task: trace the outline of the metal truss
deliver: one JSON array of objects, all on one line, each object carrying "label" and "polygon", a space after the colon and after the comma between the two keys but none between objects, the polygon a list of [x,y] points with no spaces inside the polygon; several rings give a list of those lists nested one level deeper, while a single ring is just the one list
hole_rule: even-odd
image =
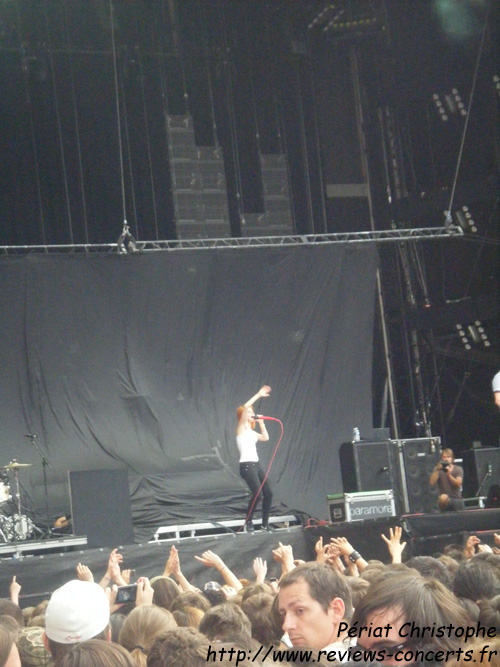
[{"label": "metal truss", "polygon": [[126,248],[118,243],[96,244],[32,245],[0,246],[0,253],[7,255],[50,254],[58,253],[67,254],[73,253],[84,254],[109,253],[116,252],[129,255],[142,252],[165,251],[221,249],[258,248],[342,244],[358,244],[419,241],[459,237],[465,235],[460,226],[404,229],[323,234],[235,238],[195,239],[188,240],[136,241],[136,249],[130,247]]}]

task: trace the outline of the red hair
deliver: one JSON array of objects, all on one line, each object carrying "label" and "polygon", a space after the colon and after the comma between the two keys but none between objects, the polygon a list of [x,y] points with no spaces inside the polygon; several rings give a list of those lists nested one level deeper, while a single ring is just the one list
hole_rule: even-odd
[{"label": "red hair", "polygon": [[[246,408],[246,406],[242,405],[236,409],[237,415],[237,419],[238,423],[240,422],[243,412]],[[250,423],[252,429],[255,429],[255,420]]]}]

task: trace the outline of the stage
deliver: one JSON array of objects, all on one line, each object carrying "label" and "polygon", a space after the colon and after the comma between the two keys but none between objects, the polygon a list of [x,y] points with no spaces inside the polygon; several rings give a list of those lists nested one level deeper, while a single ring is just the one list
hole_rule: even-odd
[{"label": "stage", "polygon": [[[185,574],[199,586],[210,576],[192,557],[203,549],[219,551],[239,576],[251,577],[253,557],[265,557],[274,576],[272,549],[278,540],[291,543],[299,559],[313,558],[318,536],[345,535],[366,558],[390,559],[380,535],[399,523],[405,528],[406,555],[436,552],[474,530],[488,539],[500,526],[497,511],[477,510],[434,516],[438,490],[428,484],[444,445],[463,458],[463,496],[487,496],[489,483],[500,479],[499,415],[491,380],[500,367],[499,348],[497,54],[500,3],[475,3],[466,39],[458,39],[434,3],[340,1],[344,16],[324,2],[213,2],[66,3],[62,22],[60,0],[46,0],[41,22],[38,3],[0,3],[4,145],[1,175],[0,280],[1,341],[0,574],[4,597],[15,574],[27,596],[49,592],[74,575],[79,560],[103,574],[110,549],[120,545],[127,566],[148,577],[161,572],[171,543],[179,547]],[[273,391],[251,405],[265,419],[270,441],[258,445],[258,459],[269,478],[275,511],[307,517],[272,534],[215,534],[210,525],[240,520],[247,513],[249,488],[240,474],[236,412],[266,382]],[[391,492],[392,514],[346,524],[330,523],[327,495]],[[73,535],[54,537],[53,526],[62,516],[71,520]],[[173,543],[160,537],[174,526]],[[194,521],[207,527],[187,528]]]},{"label": "stage", "polygon": [[[173,539],[161,539],[141,544],[117,545],[124,557],[123,568],[136,569],[136,577],[143,576],[152,577],[162,573],[171,545],[175,544],[179,551],[182,570],[190,582],[199,587],[209,580],[218,579],[217,573],[202,565],[193,558],[206,550],[216,551],[239,578],[254,579],[252,560],[258,556],[266,560],[268,565],[268,577],[280,577],[280,565],[273,560],[272,549],[280,542],[291,545],[296,559],[310,560],[315,558],[314,545],[320,536],[327,540],[334,536],[344,536],[367,560],[376,559],[389,563],[390,557],[380,534],[388,534],[391,527],[402,525],[407,545],[404,556],[405,560],[414,555],[431,555],[451,543],[462,543],[470,533],[475,533],[487,544],[494,545],[493,534],[500,530],[500,509],[482,509],[446,514],[408,515],[379,520],[305,526],[277,524],[283,526],[270,533],[257,530],[253,533],[238,533],[230,531],[224,534],[187,536],[189,529],[176,531]],[[0,575],[2,596],[7,598],[13,575],[21,585],[21,606],[28,606],[45,597],[56,588],[75,576],[77,563],[89,566],[98,582],[105,572],[110,548],[85,548],[83,535],[45,540],[22,541],[0,547]]]}]

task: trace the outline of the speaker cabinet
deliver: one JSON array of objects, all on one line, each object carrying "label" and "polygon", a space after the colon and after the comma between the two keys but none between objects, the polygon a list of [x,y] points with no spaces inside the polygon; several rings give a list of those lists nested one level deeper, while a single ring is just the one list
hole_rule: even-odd
[{"label": "speaker cabinet", "polygon": [[353,493],[391,489],[398,489],[400,481],[397,453],[392,445],[391,441],[383,441],[363,442],[351,442],[343,443],[340,447],[340,459],[343,487],[344,493]]},{"label": "speaker cabinet", "polygon": [[437,487],[431,487],[429,483],[430,476],[440,457],[440,438],[420,438],[416,439],[399,441],[404,464],[404,470],[409,509],[409,513],[428,513],[437,509],[437,500],[438,492]]},{"label": "speaker cabinet", "polygon": [[483,496],[487,496],[492,484],[498,484],[500,479],[500,448],[481,448],[467,451],[463,453],[463,464],[464,472],[463,493],[464,497],[471,498],[477,495]]},{"label": "speaker cabinet", "polygon": [[101,470],[97,471],[69,471],[69,482],[74,535],[87,535],[87,543],[89,547],[113,547],[134,543],[133,525],[130,501],[130,494],[127,470]]}]

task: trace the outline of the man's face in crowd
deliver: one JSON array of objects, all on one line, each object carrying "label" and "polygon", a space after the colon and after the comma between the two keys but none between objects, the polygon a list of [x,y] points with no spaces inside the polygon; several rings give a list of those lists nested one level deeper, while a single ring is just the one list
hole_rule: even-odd
[{"label": "man's face in crowd", "polygon": [[338,626],[344,615],[344,602],[339,598],[334,598],[326,611],[320,603],[311,596],[308,582],[301,578],[296,582],[282,588],[279,593],[279,611],[282,621],[283,632],[287,632],[291,641],[294,646],[306,646],[312,648],[321,649],[330,644],[339,640],[337,633]]},{"label": "man's face in crowd", "polygon": [[[358,642],[358,648],[363,649],[377,651],[385,650],[385,657],[392,653],[392,657],[387,657],[383,661],[383,665],[394,666],[409,665],[414,661],[407,661],[402,659],[405,653],[411,650],[415,651],[415,647],[408,638],[399,636],[399,631],[406,621],[401,609],[396,607],[387,609],[377,610],[367,615],[366,623],[361,624],[374,628],[383,627],[390,625],[391,629],[381,637],[367,637],[363,635]],[[395,654],[399,651],[396,659]]]}]

